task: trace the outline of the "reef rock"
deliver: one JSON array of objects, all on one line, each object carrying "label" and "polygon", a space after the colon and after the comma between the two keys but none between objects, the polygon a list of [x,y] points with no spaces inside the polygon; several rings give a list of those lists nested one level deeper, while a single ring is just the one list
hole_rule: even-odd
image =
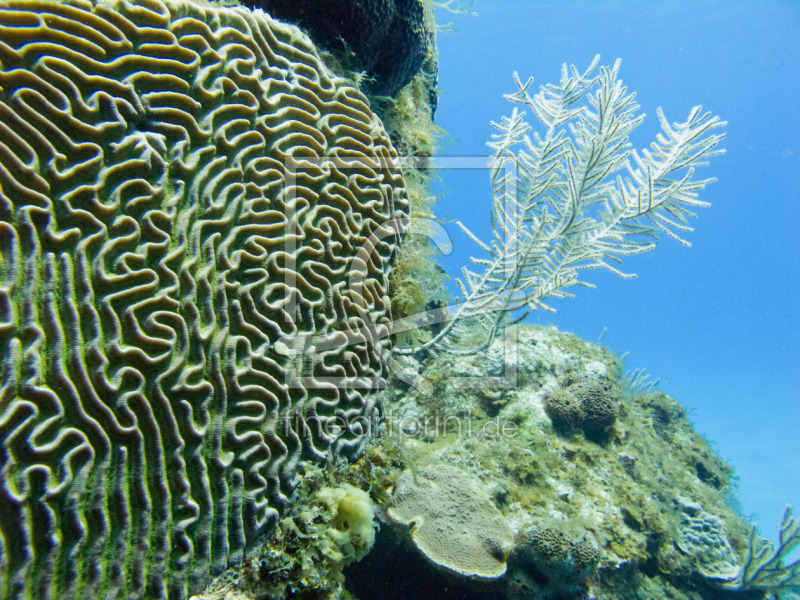
[{"label": "reef rock", "polygon": [[361,62],[361,66],[373,80],[367,87],[372,94],[393,96],[414,77],[431,51],[433,44],[433,34],[426,29],[425,9],[421,0],[246,0],[245,5],[262,8],[275,17],[295,23],[308,30],[315,40],[330,47],[337,47],[343,39]]},{"label": "reef rock", "polygon": [[[684,408],[666,393],[636,385],[636,377],[625,377],[621,359],[607,348],[589,343],[554,328],[520,325],[496,339],[489,348],[471,355],[442,354],[423,360],[416,369],[426,384],[409,387],[407,374],[387,390],[386,412],[389,428],[378,442],[390,453],[395,446],[401,449],[396,458],[423,474],[428,465],[448,465],[478,479],[516,536],[502,591],[472,588],[475,597],[544,600],[588,598],[622,600],[638,598],[698,600],[698,586],[703,586],[703,597],[722,597],[720,589],[736,574],[748,549],[749,527],[738,514],[733,488],[733,471],[693,429]],[[568,398],[560,419],[555,418],[553,398]],[[793,581],[788,567],[780,582],[785,588]],[[467,348],[471,332],[465,328],[462,338]]]}]

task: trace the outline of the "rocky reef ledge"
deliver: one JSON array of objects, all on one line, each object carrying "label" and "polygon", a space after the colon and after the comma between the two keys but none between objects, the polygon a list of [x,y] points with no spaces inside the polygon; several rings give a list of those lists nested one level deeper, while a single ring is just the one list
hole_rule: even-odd
[{"label": "rocky reef ledge", "polygon": [[[291,512],[239,570],[232,570],[201,598],[235,598],[486,599],[704,599],[792,597],[791,570],[779,561],[778,550],[754,535],[737,510],[734,472],[693,428],[684,408],[674,399],[624,374],[621,358],[609,350],[555,329],[524,325],[476,356],[433,356],[412,365],[427,383],[416,389],[394,378],[385,394],[386,421],[364,455],[356,463],[338,462],[327,469],[308,469]],[[375,515],[376,538],[365,536],[357,518],[343,526],[339,502],[361,491],[370,494],[374,510],[361,520]],[[758,586],[746,570],[783,569],[770,585]],[[763,548],[774,560],[754,559],[750,548]],[[789,531],[788,542],[796,542],[796,532]]]}]

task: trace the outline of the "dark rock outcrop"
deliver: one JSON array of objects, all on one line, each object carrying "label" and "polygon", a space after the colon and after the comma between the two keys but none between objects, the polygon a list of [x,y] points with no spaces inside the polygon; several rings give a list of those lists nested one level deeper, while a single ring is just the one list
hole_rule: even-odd
[{"label": "dark rock outcrop", "polygon": [[356,55],[370,78],[375,78],[367,86],[368,91],[375,94],[392,96],[410,81],[419,70],[428,54],[432,44],[431,34],[426,30],[424,8],[420,0],[243,0],[244,4],[254,8],[261,8],[276,18],[298,24],[309,32],[316,42],[322,44],[335,51],[344,49],[343,40]]}]

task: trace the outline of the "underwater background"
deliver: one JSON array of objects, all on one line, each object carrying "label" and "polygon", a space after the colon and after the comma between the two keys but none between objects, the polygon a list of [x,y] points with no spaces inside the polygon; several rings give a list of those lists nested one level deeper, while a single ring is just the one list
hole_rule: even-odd
[{"label": "underwater background", "polygon": [[[712,207],[698,209],[693,232],[685,234],[691,249],[664,238],[656,251],[625,259],[622,270],[639,274],[636,280],[625,280],[598,270],[585,276],[597,289],[577,289],[577,298],[551,302],[557,314],[540,311],[528,317],[529,322],[554,325],[592,342],[600,338],[616,352],[625,353],[627,369],[645,368],[662,389],[686,405],[696,428],[737,471],[742,514],[759,525],[760,534],[774,541],[785,503],[800,504],[800,191],[800,3],[791,1],[584,1],[478,0],[472,7],[477,16],[456,15],[457,35],[438,35],[440,97],[435,120],[453,137],[441,153],[447,156],[487,156],[492,122],[511,113],[513,105],[502,98],[515,90],[512,72],[518,70],[521,80],[534,76],[533,89],[559,80],[562,62],[584,69],[598,52],[604,65],[622,58],[621,78],[648,116],[631,138],[635,149],[645,148],[660,130],[655,112],[661,105],[669,122],[682,121],[697,104],[728,122],[722,147],[728,151],[697,175],[719,179],[700,194]],[[488,170],[443,171],[436,216],[461,221],[482,239],[492,239],[488,216],[491,206]],[[477,248],[453,223],[445,223],[455,250],[439,260],[453,278]],[[436,19],[445,22],[450,15],[440,10]]]},{"label": "underwater background", "polygon": [[[480,0],[256,0],[249,7],[204,0],[0,0],[0,599],[104,598],[364,600],[584,600],[800,600],[800,522],[784,504],[798,502],[797,202],[798,7],[788,3],[505,2]],[[425,236],[448,228],[454,252],[442,261],[464,299],[448,317],[446,283]],[[538,310],[517,328],[505,316],[524,303],[544,310],[582,281],[553,314]],[[627,184],[601,184],[629,157],[636,159]],[[665,233],[658,253],[631,258],[658,229]],[[699,220],[684,228],[685,206],[698,207]],[[431,188],[436,161],[451,168]],[[496,157],[490,190],[487,140]],[[521,150],[529,121],[538,135]],[[591,107],[572,110],[579,97]]]}]

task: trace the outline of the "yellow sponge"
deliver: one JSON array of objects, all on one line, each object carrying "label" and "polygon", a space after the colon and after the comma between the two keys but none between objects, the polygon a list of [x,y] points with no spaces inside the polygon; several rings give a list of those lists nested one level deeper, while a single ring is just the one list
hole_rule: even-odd
[{"label": "yellow sponge", "polygon": [[330,558],[338,562],[343,560],[345,564],[359,560],[368,553],[375,541],[375,531],[373,525],[374,514],[370,497],[367,493],[349,484],[344,484],[335,488],[324,488],[316,494],[317,498],[335,513],[331,526],[326,532],[327,537],[333,542],[334,547],[330,547],[322,551]]}]

